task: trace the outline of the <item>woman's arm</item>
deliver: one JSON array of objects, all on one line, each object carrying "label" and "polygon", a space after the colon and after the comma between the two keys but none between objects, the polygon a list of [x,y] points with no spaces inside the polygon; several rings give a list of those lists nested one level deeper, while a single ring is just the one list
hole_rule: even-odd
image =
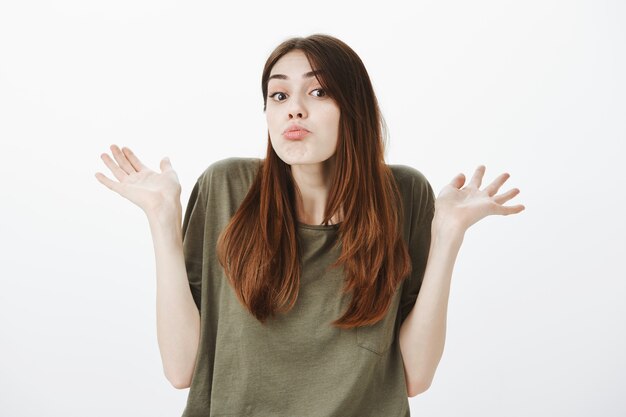
[{"label": "woman's arm", "polygon": [[445,228],[436,212],[431,227],[431,240],[429,253],[423,280],[418,297],[414,306],[400,328],[399,340],[404,366],[408,395],[413,397],[425,391],[429,388],[442,355],[445,343],[448,301],[453,268],[458,253],[463,240],[463,234],[454,229]]},{"label": "woman's arm", "polygon": [[189,387],[191,383],[199,344],[200,324],[200,315],[191,293],[184,259],[182,233],[180,225],[180,208],[177,215],[158,218],[154,216],[149,218],[150,227],[152,234],[155,253],[157,284],[157,336],[164,372],[166,377],[174,387],[180,389]]},{"label": "woman's arm", "polygon": [[452,181],[443,188],[435,202],[435,211],[431,227],[431,244],[421,287],[414,306],[400,328],[399,340],[404,366],[408,395],[412,397],[425,391],[430,387],[437,367],[442,356],[445,343],[447,311],[452,273],[456,259],[466,231],[470,226],[488,215],[506,215],[519,213],[526,208],[522,205],[504,206],[502,205],[519,193],[519,189],[515,188],[501,194],[496,195],[499,189],[509,177],[509,173],[502,174],[482,190],[479,189],[486,168],[481,164],[476,170],[470,182],[461,189],[466,179],[462,173],[454,177]]},{"label": "woman's arm", "polygon": [[168,380],[177,388],[189,387],[194,368],[199,339],[200,318],[198,308],[194,302],[189,283],[184,257],[181,224],[182,210],[180,202],[180,184],[168,158],[164,158],[160,164],[161,173],[152,170],[143,164],[135,154],[127,147],[121,149],[116,145],[110,146],[114,160],[104,152],[101,157],[118,181],[114,181],[98,171],[95,175],[98,181],[140,207],[147,215],[152,234],[155,253],[157,282],[157,335],[164,371]]}]

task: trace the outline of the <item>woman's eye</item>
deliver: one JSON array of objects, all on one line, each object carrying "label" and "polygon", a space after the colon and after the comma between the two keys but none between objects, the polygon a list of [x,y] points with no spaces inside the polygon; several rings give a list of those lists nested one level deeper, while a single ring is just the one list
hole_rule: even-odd
[{"label": "woman's eye", "polygon": [[[282,92],[277,92],[270,94],[268,97],[280,102],[286,99],[286,94]],[[319,88],[318,89],[314,89],[312,92],[313,95],[317,97],[322,97],[326,96],[326,92],[323,89]]]},{"label": "woman's eye", "polygon": [[[285,94],[281,92],[276,92],[268,96],[271,98],[274,98],[275,96],[280,95],[284,96]],[[279,99],[278,101],[283,101]]]}]

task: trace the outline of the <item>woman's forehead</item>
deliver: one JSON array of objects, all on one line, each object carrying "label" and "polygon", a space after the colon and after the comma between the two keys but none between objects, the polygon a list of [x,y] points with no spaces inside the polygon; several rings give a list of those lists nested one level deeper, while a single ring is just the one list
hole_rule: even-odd
[{"label": "woman's forehead", "polygon": [[281,57],[274,65],[270,73],[270,79],[291,79],[310,78],[312,70],[311,66],[305,54],[299,50],[293,50]]}]

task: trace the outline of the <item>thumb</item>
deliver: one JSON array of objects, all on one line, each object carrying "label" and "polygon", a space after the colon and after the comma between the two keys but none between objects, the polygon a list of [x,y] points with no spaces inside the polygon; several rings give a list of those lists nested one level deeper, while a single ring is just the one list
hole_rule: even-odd
[{"label": "thumb", "polygon": [[456,188],[461,188],[465,182],[465,177],[463,173],[458,173],[453,179],[450,184],[451,184]]},{"label": "thumb", "polygon": [[160,163],[160,168],[162,172],[172,168],[172,167],[171,163],[168,157],[166,157],[162,159]]}]

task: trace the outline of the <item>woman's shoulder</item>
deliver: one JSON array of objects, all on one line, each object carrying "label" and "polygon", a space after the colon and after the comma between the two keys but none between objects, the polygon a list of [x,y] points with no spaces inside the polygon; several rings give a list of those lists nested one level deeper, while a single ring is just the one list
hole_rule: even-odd
[{"label": "woman's shoulder", "polygon": [[411,166],[399,164],[388,164],[389,169],[391,170],[395,178],[399,185],[408,185],[406,186],[419,185],[423,186],[430,185],[425,175],[419,170]]},{"label": "woman's shoulder", "polygon": [[405,165],[388,165],[395,177],[398,185],[399,190],[405,203],[414,207],[410,210],[413,211],[416,207],[418,211],[416,218],[421,219],[427,217],[434,209],[435,196],[434,191],[430,183],[421,171],[413,167]]},{"label": "woman's shoulder", "polygon": [[243,172],[252,172],[256,173],[261,163],[261,159],[249,157],[228,157],[213,162],[204,170],[201,176],[204,177],[210,177],[216,175],[225,175],[227,176],[234,173]]},{"label": "woman's shoulder", "polygon": [[228,157],[211,162],[197,178],[198,187],[205,195],[223,192],[231,193],[234,191],[242,192],[246,191],[254,181],[262,160],[258,158],[246,157]]},{"label": "woman's shoulder", "polygon": [[197,180],[201,183],[207,183],[215,180],[246,179],[254,178],[260,166],[261,159],[249,157],[227,157],[213,162],[208,165],[200,175]]}]

